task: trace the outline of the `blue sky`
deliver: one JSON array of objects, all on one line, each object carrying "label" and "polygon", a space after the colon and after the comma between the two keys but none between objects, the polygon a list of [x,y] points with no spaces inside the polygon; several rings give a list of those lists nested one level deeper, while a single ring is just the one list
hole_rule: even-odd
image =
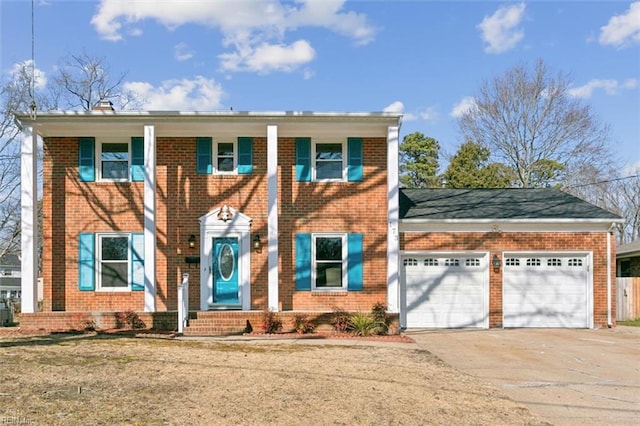
[{"label": "blue sky", "polygon": [[[456,117],[483,82],[517,65],[543,59],[553,70],[571,74],[573,82],[572,95],[580,98],[612,129],[612,148],[621,160],[621,175],[634,173],[640,165],[640,1],[404,1],[156,0],[49,1],[35,0],[35,63],[44,80],[52,74],[61,57],[82,52],[104,58],[113,73],[127,72],[125,87],[137,91],[146,101],[146,110],[201,110],[270,111],[293,110],[320,111],[391,111],[405,113],[400,137],[417,130],[440,141],[444,154],[454,154],[460,143]],[[0,71],[7,79],[16,63],[31,59],[31,2],[27,0],[0,0]]]}]

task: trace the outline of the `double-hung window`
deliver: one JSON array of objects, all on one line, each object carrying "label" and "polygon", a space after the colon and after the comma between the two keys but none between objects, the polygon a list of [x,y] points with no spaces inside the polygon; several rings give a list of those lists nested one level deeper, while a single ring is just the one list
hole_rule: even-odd
[{"label": "double-hung window", "polygon": [[345,288],[346,278],[347,251],[346,234],[317,234],[313,236],[313,261],[312,272],[313,276],[312,280],[314,289],[341,289]]},{"label": "double-hung window", "polygon": [[117,291],[144,290],[144,233],[108,232],[100,232],[98,233],[80,233],[79,238],[79,291]]},{"label": "double-hung window", "polygon": [[98,269],[97,273],[98,289],[116,291],[129,289],[129,266],[130,262],[129,255],[129,235],[125,234],[98,234]]},{"label": "double-hung window", "polygon": [[129,181],[129,169],[130,165],[129,144],[125,142],[126,143],[100,143],[99,146],[99,180],[120,181]]},{"label": "double-hung window", "polygon": [[215,155],[216,163],[213,173],[227,174],[236,172],[237,162],[237,154],[235,144],[234,142],[214,142],[216,157]]},{"label": "double-hung window", "polygon": [[338,233],[322,232],[320,233],[299,233],[295,235],[296,291],[335,291],[339,290],[352,291],[363,291],[363,234],[355,233]]},{"label": "double-hung window", "polygon": [[102,181],[115,182],[144,181],[144,137],[131,137],[129,141],[125,138],[116,139],[98,140],[92,137],[82,137],[78,139],[79,168],[79,180],[85,182]]},{"label": "double-hung window", "polygon": [[303,182],[317,181],[322,182],[361,182],[364,177],[363,152],[363,138],[349,137],[344,140],[313,140],[307,137],[299,137],[294,139],[296,144],[296,181]]},{"label": "double-hung window", "polygon": [[313,180],[317,180],[340,181],[345,180],[344,148],[345,150],[344,143],[314,143],[314,151]]}]

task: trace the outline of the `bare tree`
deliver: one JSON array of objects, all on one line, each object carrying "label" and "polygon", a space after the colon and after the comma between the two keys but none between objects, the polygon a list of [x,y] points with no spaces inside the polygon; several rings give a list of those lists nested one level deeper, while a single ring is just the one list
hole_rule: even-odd
[{"label": "bare tree", "polygon": [[123,83],[126,76],[125,72],[113,76],[105,59],[83,53],[81,54],[73,54],[63,58],[57,74],[54,78],[54,84],[49,89],[58,106],[67,109],[78,109],[89,111],[101,100],[109,100],[119,109],[130,109],[140,107],[135,93],[123,90]]},{"label": "bare tree", "polygon": [[515,171],[516,185],[523,187],[537,187],[560,183],[576,178],[586,168],[604,169],[611,160],[606,144],[609,138],[608,126],[601,124],[588,107],[569,95],[570,79],[563,74],[552,75],[543,61],[539,60],[531,72],[525,65],[517,66],[503,74],[483,83],[474,101],[474,106],[459,119],[460,131],[466,140],[473,140],[489,149],[494,161],[505,164]]},{"label": "bare tree", "polygon": [[125,74],[120,74],[117,78],[113,78],[103,58],[95,58],[83,53],[66,58],[51,81],[47,81],[43,73],[36,69],[30,60],[15,65],[7,79],[0,83],[0,257],[7,253],[20,254],[20,172],[20,132],[14,122],[14,113],[32,110],[32,105],[40,111],[67,108],[90,110],[101,98],[110,100],[119,108],[131,108],[139,106],[134,94],[121,89]]}]

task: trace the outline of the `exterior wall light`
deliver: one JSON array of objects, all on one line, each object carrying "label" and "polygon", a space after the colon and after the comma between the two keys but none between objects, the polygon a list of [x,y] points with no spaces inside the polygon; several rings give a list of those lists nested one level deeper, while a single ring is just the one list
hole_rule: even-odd
[{"label": "exterior wall light", "polygon": [[191,249],[195,248],[196,240],[196,238],[194,234],[191,234],[188,239],[188,245]]},{"label": "exterior wall light", "polygon": [[492,265],[495,270],[499,270],[501,263],[500,259],[497,254],[494,254],[493,258],[492,259]]},{"label": "exterior wall light", "polygon": [[255,234],[252,241],[253,243],[253,247],[256,252],[261,252],[262,245],[261,240],[259,234]]}]

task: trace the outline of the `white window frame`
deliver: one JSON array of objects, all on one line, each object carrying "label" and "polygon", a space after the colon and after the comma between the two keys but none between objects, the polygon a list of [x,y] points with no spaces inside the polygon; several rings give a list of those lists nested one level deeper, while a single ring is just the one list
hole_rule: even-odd
[{"label": "white window frame", "polygon": [[[103,139],[105,140],[96,141],[96,173],[97,181],[108,182],[131,182],[131,163],[132,159],[131,146],[131,141],[124,139]],[[117,179],[105,177],[102,176],[102,146],[105,144],[126,144],[128,148],[127,155],[128,155],[127,164],[127,178],[117,178]]]},{"label": "white window frame", "polygon": [[[131,261],[132,263],[131,255],[132,233],[114,232],[105,232],[103,233],[96,233],[96,249],[95,260],[96,266],[95,275],[96,291],[101,292],[131,292]],[[102,267],[103,263],[102,256],[102,248],[101,239],[104,237],[120,237],[127,238],[127,287],[102,287]]]},{"label": "white window frame", "polygon": [[[347,233],[312,233],[311,262],[312,262],[311,275],[311,287],[312,291],[324,292],[339,291],[347,291],[348,287],[347,277],[348,265],[348,246]],[[342,287],[316,287],[317,277],[317,264],[323,262],[317,262],[316,255],[316,238],[341,238],[342,244],[342,256],[341,275]]]},{"label": "white window frame", "polygon": [[[212,152],[213,174],[222,175],[234,175],[238,174],[238,152],[237,141],[227,141],[221,140],[219,141],[213,140]],[[220,171],[219,167],[218,146],[221,144],[232,144],[233,148],[233,169],[230,171]]]},{"label": "white window frame", "polygon": [[[347,145],[346,140],[337,141],[335,140],[322,140],[320,141],[313,141],[312,144],[311,161],[312,159],[312,181],[323,182],[343,182],[347,181]],[[342,173],[341,178],[317,178],[316,160],[317,146],[320,144],[340,144],[342,148]]]}]

